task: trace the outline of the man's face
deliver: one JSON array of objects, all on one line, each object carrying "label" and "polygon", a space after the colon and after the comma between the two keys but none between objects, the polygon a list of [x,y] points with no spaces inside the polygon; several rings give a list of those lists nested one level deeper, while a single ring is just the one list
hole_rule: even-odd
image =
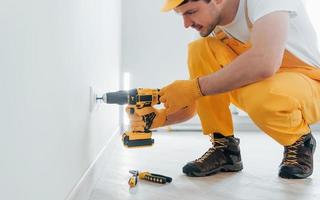
[{"label": "man's face", "polygon": [[220,19],[220,10],[216,3],[212,0],[208,3],[202,0],[193,2],[191,1],[180,6],[174,9],[177,13],[182,15],[184,22],[185,29],[191,27],[195,29],[199,32],[202,37],[205,37],[212,33],[212,32],[219,23]]}]

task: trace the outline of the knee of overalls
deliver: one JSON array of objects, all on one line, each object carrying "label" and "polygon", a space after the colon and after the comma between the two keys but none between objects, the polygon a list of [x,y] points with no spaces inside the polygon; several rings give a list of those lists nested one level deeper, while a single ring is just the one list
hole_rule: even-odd
[{"label": "knee of overalls", "polygon": [[271,126],[276,126],[283,127],[281,126],[291,127],[298,126],[301,122],[302,118],[301,106],[299,102],[295,97],[288,94],[285,88],[279,82],[274,80],[274,78],[270,78],[263,81],[252,84],[239,89],[237,93],[239,95],[236,99],[240,100],[237,103],[250,117],[253,121],[262,125]]}]

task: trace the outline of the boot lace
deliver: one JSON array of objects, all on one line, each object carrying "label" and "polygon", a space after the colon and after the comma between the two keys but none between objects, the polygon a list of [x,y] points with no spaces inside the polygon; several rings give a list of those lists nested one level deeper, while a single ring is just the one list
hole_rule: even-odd
[{"label": "boot lace", "polygon": [[304,141],[305,136],[302,136],[301,138],[292,145],[286,147],[287,152],[285,154],[283,164],[288,165],[290,165],[299,164],[297,158],[299,146],[300,147]]},{"label": "boot lace", "polygon": [[202,163],[212,154],[217,150],[220,149],[226,148],[227,146],[228,140],[225,138],[216,138],[215,140],[212,134],[210,141],[211,141],[213,145],[212,147],[208,149],[208,151],[204,153],[201,157],[195,160],[195,162],[198,162]]}]

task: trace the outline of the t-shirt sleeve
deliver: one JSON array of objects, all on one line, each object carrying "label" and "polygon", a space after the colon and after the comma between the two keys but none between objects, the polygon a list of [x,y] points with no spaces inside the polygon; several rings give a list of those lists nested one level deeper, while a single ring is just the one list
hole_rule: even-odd
[{"label": "t-shirt sleeve", "polygon": [[251,22],[253,23],[262,17],[273,12],[280,11],[285,11],[289,12],[289,17],[293,17],[297,16],[297,11],[299,7],[300,5],[301,7],[301,0],[247,0],[248,11],[248,15]]}]

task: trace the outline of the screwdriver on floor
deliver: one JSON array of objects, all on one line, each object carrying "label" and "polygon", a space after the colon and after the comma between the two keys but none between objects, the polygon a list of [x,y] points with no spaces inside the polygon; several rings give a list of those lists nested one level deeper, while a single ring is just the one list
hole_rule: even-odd
[{"label": "screwdriver on floor", "polygon": [[140,172],[137,170],[131,170],[128,172],[132,174],[132,175],[129,180],[128,183],[130,187],[130,188],[135,187],[138,181],[138,178],[144,180],[150,181],[151,182],[163,184],[170,183],[172,180],[172,178],[167,176],[156,174],[148,172]]}]

